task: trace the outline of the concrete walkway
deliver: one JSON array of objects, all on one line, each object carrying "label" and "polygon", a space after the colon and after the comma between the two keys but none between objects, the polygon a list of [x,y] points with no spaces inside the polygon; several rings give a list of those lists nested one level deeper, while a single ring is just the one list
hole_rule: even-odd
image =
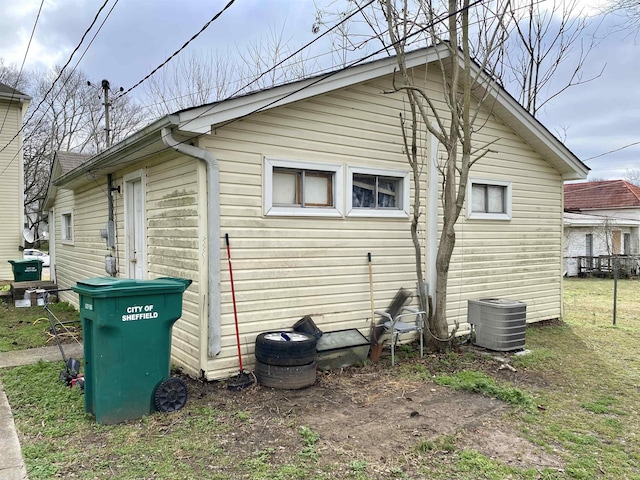
[{"label": "concrete walkway", "polygon": [[[0,479],[5,480],[24,480],[28,479],[25,465],[22,456],[18,436],[8,400],[0,382],[0,453]],[[47,361],[62,361],[62,355],[57,345],[14,352],[0,352],[0,368],[3,368],[36,363],[40,360]],[[62,346],[67,358],[71,357],[78,358],[83,357],[83,346],[76,343]]]}]

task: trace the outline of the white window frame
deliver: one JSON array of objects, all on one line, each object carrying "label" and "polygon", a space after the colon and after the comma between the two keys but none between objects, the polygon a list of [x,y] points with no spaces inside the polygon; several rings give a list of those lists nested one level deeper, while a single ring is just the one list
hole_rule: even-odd
[{"label": "white window frame", "polygon": [[[74,245],[74,216],[72,210],[64,210],[60,212],[61,244]],[[71,238],[68,238],[67,233],[67,227],[68,223],[70,223]],[[69,221],[70,222],[65,221],[65,216],[69,215]]]},{"label": "white window frame", "polygon": [[[268,158],[264,158],[264,184],[263,207],[265,216],[297,216],[320,217],[342,217],[344,209],[344,180],[343,165],[292,160],[287,160]],[[333,180],[332,189],[334,197],[333,200],[334,205],[327,207],[316,206],[312,207],[286,206],[273,205],[273,174],[274,168],[284,168],[302,170],[328,172],[333,173]]]},{"label": "white window frame", "polygon": [[[508,221],[512,219],[512,182],[508,181],[480,178],[472,178],[470,177],[468,181],[467,190],[467,197],[466,201],[467,207],[467,218],[473,220],[493,220]],[[472,210],[472,189],[474,184],[479,184],[493,186],[505,187],[505,213],[496,213],[474,212]]]},{"label": "white window frame", "polygon": [[[410,172],[401,170],[395,170],[364,167],[349,167],[346,188],[347,216],[354,217],[372,217],[395,218],[409,218],[410,188]],[[401,181],[401,191],[398,197],[400,204],[398,208],[391,209],[391,208],[378,209],[353,207],[353,200],[352,195],[354,174],[358,174],[396,178]]]}]

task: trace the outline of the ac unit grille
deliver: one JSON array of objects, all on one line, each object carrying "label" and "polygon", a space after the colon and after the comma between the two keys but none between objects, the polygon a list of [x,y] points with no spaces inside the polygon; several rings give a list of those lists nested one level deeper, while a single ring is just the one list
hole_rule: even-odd
[{"label": "ac unit grille", "polygon": [[475,327],[475,345],[495,351],[506,351],[519,350],[525,348],[526,310],[526,304],[519,301],[492,298],[490,299],[468,300],[468,322]]}]

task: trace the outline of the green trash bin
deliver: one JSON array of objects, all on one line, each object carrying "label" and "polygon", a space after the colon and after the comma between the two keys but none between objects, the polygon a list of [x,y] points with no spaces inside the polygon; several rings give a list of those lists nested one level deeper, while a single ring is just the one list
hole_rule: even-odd
[{"label": "green trash bin", "polygon": [[32,260],[8,260],[12,267],[15,282],[37,281],[41,281],[42,268],[43,262],[37,258]]},{"label": "green trash bin", "polygon": [[80,313],[83,330],[85,411],[94,415],[99,424],[113,424],[133,419],[137,419],[154,411],[174,411],[183,407],[187,397],[186,385],[180,378],[170,378],[170,358],[172,325],[182,316],[182,295],[192,280],[173,278],[150,280],[107,278],[92,278],[78,282],[73,289],[79,296]]}]

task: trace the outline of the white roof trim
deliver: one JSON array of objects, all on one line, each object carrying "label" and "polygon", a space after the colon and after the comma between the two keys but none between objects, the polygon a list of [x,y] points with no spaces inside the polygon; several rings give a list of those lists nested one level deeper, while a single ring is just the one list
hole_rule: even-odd
[{"label": "white roof trim", "polygon": [[606,222],[609,222],[611,226],[622,227],[636,227],[640,226],[640,220],[628,219],[610,216],[581,214],[565,212],[563,215],[563,222],[565,226],[572,227],[601,226]]},{"label": "white roof trim", "polygon": [[[180,130],[202,134],[211,133],[214,127],[259,111],[264,111],[390,74],[397,70],[397,57],[393,56],[307,79],[180,112],[179,117]],[[494,114],[513,129],[525,141],[545,157],[562,175],[564,180],[585,179],[590,169],[582,162],[560,141],[501,87],[473,63],[472,67],[478,80],[476,88],[488,93],[495,102],[493,109]],[[449,49],[445,44],[413,51],[406,54],[406,62],[408,69],[450,57]]]},{"label": "white roof trim", "polygon": [[[264,111],[285,105],[353,85],[365,82],[375,78],[390,74],[397,70],[397,62],[394,56],[351,67],[253,93],[211,104],[179,112],[180,130],[201,133],[210,133],[214,125],[237,119],[257,111]],[[429,63],[449,55],[445,45],[438,48],[432,48],[417,50],[406,54],[406,65],[410,68]]]}]

